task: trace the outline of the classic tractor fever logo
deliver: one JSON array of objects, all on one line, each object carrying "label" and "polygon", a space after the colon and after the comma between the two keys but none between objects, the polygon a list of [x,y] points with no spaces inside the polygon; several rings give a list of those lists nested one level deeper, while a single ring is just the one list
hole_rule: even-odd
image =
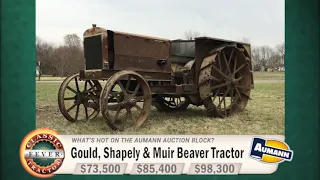
[{"label": "classic tractor fever logo", "polygon": [[24,139],[21,144],[20,149],[20,156],[21,162],[24,168],[32,175],[37,177],[44,178],[53,176],[53,173],[58,170],[61,166],[63,162],[64,156],[64,149],[62,144],[60,140],[55,136],[57,133],[51,130],[47,129],[37,129],[37,130],[30,132]]},{"label": "classic tractor fever logo", "polygon": [[254,138],[253,141],[250,154],[250,157],[258,160],[265,163],[280,163],[284,161],[291,161],[293,156],[293,152],[288,145],[284,142],[276,140],[268,140],[260,138]]}]

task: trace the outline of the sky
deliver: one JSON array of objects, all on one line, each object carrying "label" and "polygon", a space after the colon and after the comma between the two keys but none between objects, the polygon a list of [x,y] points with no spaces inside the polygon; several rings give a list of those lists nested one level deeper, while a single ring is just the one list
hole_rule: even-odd
[{"label": "sky", "polygon": [[160,1],[150,0],[48,0],[36,0],[36,35],[46,41],[58,45],[63,43],[63,35],[75,33],[82,37],[83,32],[87,29],[91,28],[93,23],[106,29],[170,39],[180,39],[184,38],[184,33],[189,30],[198,32],[202,35],[217,38],[240,41],[243,39],[249,39],[250,43],[255,46],[268,45],[273,47],[276,45],[284,42],[284,0],[178,0],[162,0]]}]

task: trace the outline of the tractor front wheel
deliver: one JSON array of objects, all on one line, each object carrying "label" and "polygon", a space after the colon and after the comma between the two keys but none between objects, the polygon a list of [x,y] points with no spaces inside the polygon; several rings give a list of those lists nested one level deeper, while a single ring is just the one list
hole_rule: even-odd
[{"label": "tractor front wheel", "polygon": [[125,70],[116,73],[111,77],[108,80],[101,94],[100,99],[100,104],[102,115],[105,119],[108,125],[112,129],[121,131],[127,128],[134,127],[138,127],[142,125],[147,118],[149,114],[151,109],[152,99],[151,92],[149,86],[142,76],[134,71],[129,71]]}]

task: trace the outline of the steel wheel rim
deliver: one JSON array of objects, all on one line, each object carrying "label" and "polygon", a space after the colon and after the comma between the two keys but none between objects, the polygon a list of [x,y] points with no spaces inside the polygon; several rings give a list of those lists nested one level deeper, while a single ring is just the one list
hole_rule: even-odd
[{"label": "steel wheel rim", "polygon": [[[102,88],[99,82],[95,80],[91,81],[92,80],[87,80],[80,83],[79,74],[75,74],[66,78],[61,85],[59,90],[58,99],[59,110],[66,119],[71,122],[75,122],[81,120],[90,120],[96,117],[99,113],[99,98]],[[67,92],[73,94],[66,97]],[[66,102],[73,105],[67,107]],[[83,109],[83,118],[80,114]],[[83,84],[83,90],[81,87]],[[75,111],[73,116],[73,111]]]}]

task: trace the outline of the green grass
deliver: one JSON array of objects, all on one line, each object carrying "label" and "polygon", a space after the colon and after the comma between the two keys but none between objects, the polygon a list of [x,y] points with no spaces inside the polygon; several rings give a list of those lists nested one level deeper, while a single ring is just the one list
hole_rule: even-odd
[{"label": "green grass", "polygon": [[[62,134],[284,134],[284,82],[273,83],[267,82],[264,83],[255,83],[255,88],[251,93],[252,100],[248,102],[247,111],[225,119],[213,118],[209,118],[204,115],[205,111],[203,107],[190,106],[186,111],[173,113],[162,113],[153,108],[148,118],[140,128],[131,128],[121,132],[112,131],[107,125],[100,114],[97,118],[86,122],[85,121],[73,123],[68,122],[61,114],[58,108],[57,101],[57,96],[60,83],[37,83],[36,88],[37,92],[36,96],[37,110],[37,128],[45,127],[56,130]],[[261,73],[258,77],[272,77],[265,73]]]},{"label": "green grass", "polygon": [[284,80],[285,74],[284,72],[254,72],[254,74],[253,75],[255,80]]}]

